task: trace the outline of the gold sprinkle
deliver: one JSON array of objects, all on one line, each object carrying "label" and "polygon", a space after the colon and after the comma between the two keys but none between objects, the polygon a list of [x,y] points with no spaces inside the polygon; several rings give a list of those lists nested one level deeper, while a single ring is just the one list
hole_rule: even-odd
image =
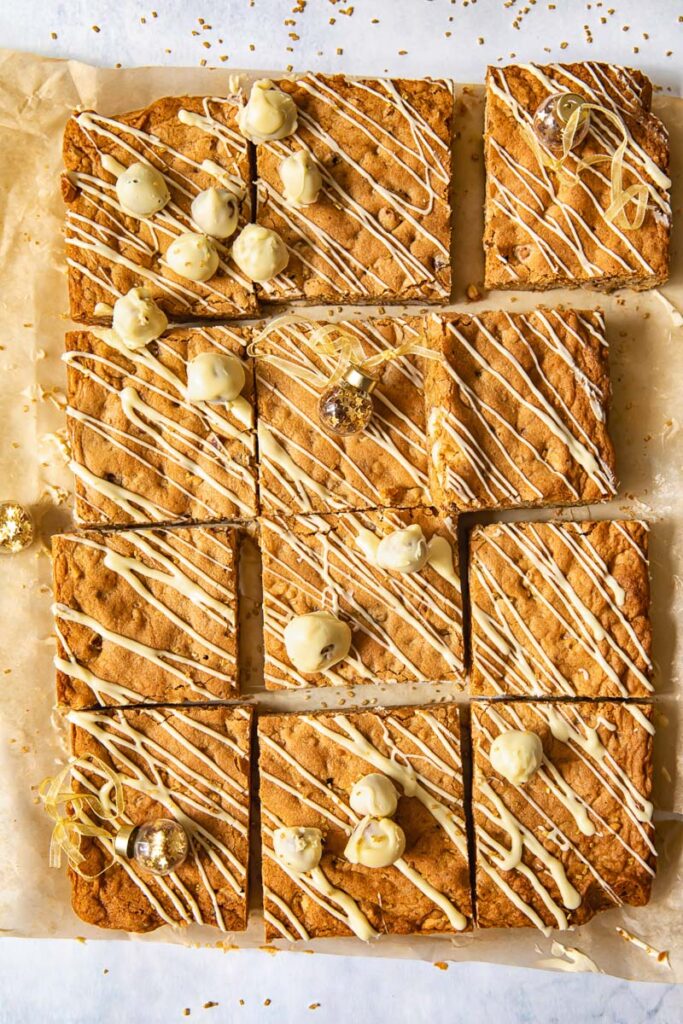
[{"label": "gold sprinkle", "polygon": [[440,970],[444,971],[448,970],[448,963],[447,963],[443,961],[436,961],[438,962],[434,962],[434,966]]},{"label": "gold sprinkle", "polygon": [[343,52],[343,48],[339,47],[336,50],[336,54],[338,55],[342,55],[344,51]]},{"label": "gold sprinkle", "polygon": [[213,1008],[219,1006],[219,1003],[215,1001],[208,1001],[202,1005],[204,1009]]},{"label": "gold sprinkle", "polygon": [[55,40],[58,38],[58,34],[54,31],[50,33],[52,39]]},{"label": "gold sprinkle", "polygon": [[202,46],[207,49],[211,47],[211,43],[208,41],[203,41]]},{"label": "gold sprinkle", "polygon": [[101,30],[99,26],[93,24],[92,29],[95,33],[99,33]]}]

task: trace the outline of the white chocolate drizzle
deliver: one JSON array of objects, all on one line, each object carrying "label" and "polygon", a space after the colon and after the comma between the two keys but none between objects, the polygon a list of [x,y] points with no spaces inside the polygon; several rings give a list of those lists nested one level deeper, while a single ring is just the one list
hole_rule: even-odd
[{"label": "white chocolate drizzle", "polygon": [[[421,709],[414,713],[429,724],[436,750],[411,732],[397,716],[389,715],[382,724],[385,754],[344,716],[305,716],[301,720],[325,738],[368,763],[398,784],[403,795],[418,799],[433,816],[461,857],[467,860],[464,815],[462,807],[462,777],[457,740],[431,712]],[[270,771],[265,776],[270,784],[296,796],[323,818],[349,836],[361,819],[348,802],[299,763],[284,745],[261,733],[261,743],[272,756],[283,761],[284,779]],[[358,903],[348,894],[331,884],[324,872],[324,859],[315,871],[298,875],[276,860],[270,845],[264,843],[264,856],[285,872],[293,883],[336,919],[346,924],[354,934],[366,941],[377,935]],[[462,931],[467,925],[467,919],[446,894],[440,891],[410,863],[410,848],[388,871],[397,870],[442,912],[451,930]],[[264,890],[267,919],[283,938],[308,937],[304,924],[298,918],[294,907],[275,894],[271,885]],[[264,837],[272,844],[272,831],[283,825],[270,808],[262,805]],[[317,791],[318,797],[302,797],[301,789],[292,771],[300,775],[308,790]],[[430,773],[424,771],[424,764],[446,779],[447,790],[435,782]],[[410,752],[413,745],[420,753]]]},{"label": "white chocolate drizzle", "polygon": [[[624,231],[605,215],[610,202],[609,161],[579,168],[582,151],[569,155],[563,174],[555,175],[538,162],[531,139],[534,110],[527,110],[503,68],[491,68],[486,83],[492,101],[512,120],[514,139],[529,137],[529,159],[519,163],[496,136],[494,117],[489,119],[492,129],[488,137],[487,174],[489,197],[486,220],[494,226],[500,217],[512,225],[517,247],[526,247],[540,255],[550,276],[578,282],[656,273],[643,254],[638,231]],[[626,141],[623,163],[626,187],[634,182],[647,188],[649,207],[646,222],[670,224],[671,212],[669,194],[670,180],[634,137],[631,128],[633,118],[648,117],[663,138],[665,130],[661,124],[642,111],[640,93],[627,68],[612,68],[616,83],[599,63],[583,62],[589,81],[574,76],[566,66],[555,64],[544,67],[532,64],[521,65],[549,95],[567,90],[585,96],[590,103],[605,107],[622,120]],[[588,141],[591,153],[605,154],[610,160],[623,139],[612,123],[599,111],[591,111]],[[504,264],[514,282],[525,280],[523,260],[518,267],[509,264],[509,255],[493,252],[498,261]],[[571,191],[566,187],[571,178]]]},{"label": "white chocolate drizzle", "polygon": [[[102,439],[112,450],[111,472],[121,476],[121,452],[145,469],[133,475],[137,487],[148,476],[157,485],[153,496],[131,490],[127,475],[117,483],[83,465],[73,468],[80,481],[78,517],[85,522],[139,523],[176,521],[189,517],[204,520],[254,516],[256,483],[252,464],[255,456],[254,409],[244,395],[222,404],[188,401],[186,394],[187,372],[187,346],[166,337],[157,340],[156,346],[130,351],[112,330],[95,328],[91,333],[111,351],[111,355],[94,351],[94,347],[68,349],[63,358],[69,367],[71,403],[66,410],[73,437],[75,426]],[[131,429],[125,430],[74,405],[74,397],[82,393],[81,380],[107,393],[109,410],[115,400]],[[194,328],[192,332],[208,343],[206,350],[232,354],[243,339],[228,327]],[[157,496],[161,490],[173,499],[171,507],[161,505]],[[103,459],[106,448],[100,447],[98,456]]]},{"label": "white chocolate drizzle", "polygon": [[[238,761],[249,757],[249,741],[237,724],[231,727],[231,718],[239,721],[249,717],[247,710],[236,707],[219,727],[203,723],[195,711],[180,708],[129,712],[69,711],[67,721],[93,738],[109,758],[127,797],[138,794],[159,804],[167,815],[180,822],[189,836],[190,852],[184,867],[165,876],[139,875],[133,862],[119,857],[111,839],[97,838],[109,860],[137,886],[163,923],[175,927],[196,923],[213,925],[224,931],[230,930],[220,907],[232,903],[239,918],[246,898],[249,807],[248,774],[243,774]],[[114,810],[111,779],[102,775],[95,764],[76,762],[71,773],[82,789],[97,795],[105,809]],[[215,757],[207,752],[205,738],[232,756]],[[202,890],[208,898],[211,914],[201,913],[199,896]],[[140,716],[152,726],[148,731],[135,721]],[[126,812],[117,824],[133,824]],[[194,877],[188,878],[187,866],[193,869]],[[92,815],[92,823],[103,824]]]},{"label": "white chocolate drizzle", "polygon": [[[478,691],[500,695],[507,693],[529,696],[595,696],[598,685],[607,685],[606,695],[618,697],[644,696],[652,692],[652,663],[627,614],[620,592],[615,596],[608,569],[582,523],[544,524],[500,524],[479,534],[483,541],[480,557],[475,557],[471,569],[472,588],[473,652]],[[571,674],[549,656],[541,640],[487,563],[487,549],[504,564],[505,570],[520,581],[529,595],[581,652],[588,674],[585,682]],[[612,625],[607,629],[596,617],[579,593],[579,581],[606,605]],[[555,559],[549,542],[559,543],[572,562],[574,584]],[[629,546],[637,547],[626,523],[609,525],[623,539],[627,533]],[[636,705],[628,705],[632,715],[649,731],[652,723],[643,718]],[[585,688],[590,675],[591,688]]]},{"label": "white chocolate drizzle", "polygon": [[[606,901],[620,906],[622,901],[614,887],[617,878],[607,879],[590,858],[590,837],[609,837],[648,875],[655,876],[649,859],[656,855],[651,824],[653,809],[651,802],[635,786],[626,764],[617,763],[600,736],[616,731],[614,722],[593,711],[592,705],[528,703],[521,705],[492,703],[476,718],[475,827],[479,866],[530,922],[548,935],[549,929],[531,902],[525,901],[513,885],[512,871],[522,876],[554,919],[556,928],[566,929],[571,921],[566,912],[578,909],[581,898],[566,871],[587,872],[604,892]],[[509,782],[498,792],[487,780],[490,774],[490,747],[495,737],[503,732],[530,728],[539,733],[549,730],[555,740],[563,744],[604,791],[604,798],[587,800],[546,753],[533,781],[514,786]],[[505,790],[512,790],[528,807],[531,818],[542,822],[532,830],[515,816],[504,801]],[[570,814],[574,827],[562,829],[551,816],[554,801]],[[488,831],[491,823],[509,836],[509,847],[505,847]],[[627,828],[613,825],[615,810],[625,815]],[[589,726],[583,715],[591,714],[596,724]],[[606,813],[606,799],[611,802],[612,814]],[[542,791],[545,795],[542,804],[535,797]],[[637,719],[631,728],[643,729]],[[553,844],[557,847],[558,857],[550,851]],[[538,721],[529,724],[529,715]]]},{"label": "white chocolate drizzle", "polygon": [[[137,703],[155,698],[140,692],[135,682],[140,669],[151,671],[158,684],[166,687],[165,699],[207,700],[233,695],[236,689],[235,631],[236,627],[235,595],[227,574],[234,572],[233,553],[218,529],[193,528],[194,541],[186,531],[149,530],[145,532],[125,531],[109,534],[68,535],[60,550],[71,563],[78,560],[80,547],[96,552],[99,562],[118,577],[120,587],[129,587],[143,623],[156,613],[182,638],[183,646],[173,650],[160,649],[108,626],[82,605],[71,606],[59,600],[53,607],[58,648],[55,664],[59,672],[90,687],[95,701],[103,705]],[[119,666],[115,678],[106,679],[80,661],[68,638],[79,636],[78,650],[82,634],[100,637],[104,649],[101,670],[107,674],[107,665]],[[225,645],[214,643],[209,636],[217,629]],[[99,655],[94,655],[91,664],[98,665]],[[121,663],[130,667],[121,674]]]},{"label": "white chocolate drizzle", "polygon": [[[406,676],[416,681],[425,680],[424,647],[435,660],[434,679],[463,679],[460,638],[462,622],[459,581],[453,566],[454,524],[448,519],[442,524],[449,536],[437,532],[431,539],[431,558],[421,573],[393,575],[378,567],[367,556],[367,537],[377,540],[373,519],[360,513],[348,513],[336,523],[318,515],[296,520],[266,516],[260,521],[264,540],[264,575],[272,581],[264,608],[264,629],[266,636],[265,680],[269,688],[296,687],[357,681],[379,672],[363,664],[363,643],[369,643],[392,661],[379,674],[389,681]],[[275,651],[284,644],[284,629],[293,616],[292,608],[272,591],[304,593],[312,603],[349,621],[355,631],[351,651],[346,661],[313,677],[304,676],[288,664],[283,667]],[[388,530],[406,525],[397,513],[387,512],[384,519]],[[390,612],[396,624],[390,626],[383,616],[374,616],[373,611],[378,605]],[[394,639],[397,627],[411,639],[400,644]],[[438,587],[428,570],[431,566],[447,588]],[[310,582],[311,573],[319,583]]]},{"label": "white chocolate drizzle", "polygon": [[[435,478],[446,497],[464,509],[547,502],[550,487],[554,496],[560,481],[569,503],[607,498],[615,494],[616,480],[598,439],[605,438],[606,398],[581,366],[583,350],[604,341],[604,323],[600,314],[577,315],[578,331],[561,310],[539,310],[527,315],[505,315],[505,327],[514,337],[515,348],[500,339],[484,315],[468,318],[482,341],[472,340],[469,331],[454,318],[443,321],[454,351],[450,358],[430,364],[428,372],[435,383],[446,376],[464,413],[447,406],[432,406],[427,426]],[[589,402],[583,413],[594,417],[594,426],[580,418],[563,397],[563,377],[548,377],[546,353],[562,360],[561,374],[568,373]],[[459,370],[464,361],[485,379],[491,379],[500,400],[493,406],[468,382],[466,373]],[[520,418],[534,417],[547,441],[536,444],[516,427]],[[496,365],[492,365],[487,352],[490,347],[495,351]],[[470,427],[463,416],[476,421]],[[511,454],[508,439],[514,440]]]},{"label": "white chocolate drizzle", "polygon": [[[375,392],[375,412],[360,441],[322,435],[316,412],[320,393],[298,374],[302,372],[332,374],[335,360],[315,354],[308,341],[316,323],[309,326],[300,324],[275,325],[267,337],[268,362],[257,360],[256,370],[259,398],[260,485],[264,510],[288,513],[424,503],[429,501],[426,440],[422,396],[423,376],[417,361],[408,355],[393,361],[386,372],[394,375],[392,388],[380,385]],[[343,327],[358,336],[368,355],[376,354],[394,342],[383,335],[381,321],[347,322]],[[276,412],[285,409],[289,419],[287,436],[277,427]],[[409,336],[417,336],[417,329],[405,320],[393,325]],[[314,437],[315,453],[310,446]]]}]

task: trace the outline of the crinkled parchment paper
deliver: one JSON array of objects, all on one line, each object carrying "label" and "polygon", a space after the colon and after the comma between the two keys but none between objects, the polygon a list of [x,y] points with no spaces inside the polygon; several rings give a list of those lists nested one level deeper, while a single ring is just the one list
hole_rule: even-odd
[{"label": "crinkled parchment paper", "polygon": [[[133,109],[166,94],[227,92],[229,74],[224,70],[159,68],[112,70],[0,51],[0,264],[0,398],[1,404],[0,499],[13,498],[34,508],[41,540],[25,553],[1,559],[0,626],[0,930],[17,936],[102,937],[108,934],[86,926],[72,914],[65,873],[47,868],[50,826],[36,799],[36,784],[64,763],[65,753],[53,700],[49,534],[70,524],[72,488],[61,447],[64,430],[64,368],[60,361],[68,307],[61,237],[63,209],[59,193],[61,137],[65,121],[75,106],[94,107],[106,115]],[[601,296],[591,291],[489,294],[476,303],[466,301],[466,288],[482,279],[481,230],[483,225],[482,88],[458,87],[455,160],[456,308],[472,310],[501,307],[522,310],[556,302],[606,309],[614,391],[612,423],[621,481],[619,502],[570,512],[572,517],[641,516],[650,521],[658,701],[655,780],[659,865],[653,899],[649,907],[609,911],[578,930],[556,936],[559,946],[532,929],[484,931],[471,935],[437,939],[383,938],[368,947],[353,938],[304,944],[321,952],[414,958],[436,961],[475,960],[563,969],[597,969],[636,980],[683,980],[683,895],[681,891],[683,828],[683,755],[678,698],[681,686],[683,647],[676,631],[683,619],[683,431],[679,422],[683,392],[683,330],[668,304],[655,292]],[[251,685],[256,700],[269,707],[311,708],[371,699],[390,704],[447,696],[446,687],[358,687],[354,692],[272,695],[260,694],[257,671]],[[659,95],[654,106],[671,131],[677,239],[671,281],[663,291],[683,311],[683,247],[681,243],[681,168],[683,161],[683,101]],[[193,928],[177,934],[164,927],[144,941],[214,943],[221,938],[214,930]],[[247,934],[227,937],[227,944],[256,947],[263,943],[260,913],[255,911]],[[618,936],[618,925],[670,955],[670,967]],[[247,595],[245,629],[258,630],[258,592]],[[505,518],[544,518],[528,511]],[[256,555],[247,553],[247,561],[257,568]]]}]

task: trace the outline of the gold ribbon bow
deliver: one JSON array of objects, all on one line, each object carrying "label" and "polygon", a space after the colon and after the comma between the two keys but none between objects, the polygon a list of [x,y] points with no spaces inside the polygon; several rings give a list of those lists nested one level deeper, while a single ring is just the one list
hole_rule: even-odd
[{"label": "gold ribbon bow", "polygon": [[[621,141],[610,158],[609,154],[596,154],[587,157],[577,158],[576,177],[584,170],[599,163],[610,162],[610,202],[604,213],[606,220],[623,230],[637,230],[643,223],[648,207],[649,189],[645,183],[635,183],[625,188],[623,182],[624,158],[628,144],[628,135],[623,120],[612,111],[599,104],[586,102],[574,109],[562,131],[562,156],[555,157],[544,149],[533,130],[529,128],[539,163],[557,173],[566,172],[565,164],[571,152],[580,122],[587,112],[597,111],[612,124],[621,135]],[[662,173],[662,186],[670,188],[670,180]],[[635,203],[634,214],[630,218],[626,208]]]},{"label": "gold ribbon bow", "polygon": [[315,354],[336,359],[336,365],[331,374],[326,376],[319,371],[312,371],[274,353],[265,351],[265,346],[272,332],[290,326],[314,326],[315,322],[294,314],[284,314],[267,325],[247,347],[247,355],[262,360],[285,372],[306,382],[319,390],[336,384],[350,364],[368,376],[376,376],[383,366],[392,361],[408,355],[417,355],[424,358],[440,358],[439,353],[424,346],[414,339],[403,340],[367,358],[364,353],[360,338],[342,325],[333,323],[318,325],[306,338],[306,344]]},{"label": "gold ribbon bow", "polygon": [[[110,867],[113,860],[93,876],[85,873],[79,868],[85,858],[80,848],[80,836],[112,839],[112,830],[89,820],[89,813],[104,821],[112,822],[124,813],[124,796],[121,781],[112,769],[95,754],[82,758],[72,759],[56,776],[44,778],[37,790],[46,812],[54,823],[50,841],[49,858],[50,867],[60,867],[64,854],[70,867],[83,878],[91,879],[99,876]],[[74,768],[90,769],[103,776],[114,794],[114,802],[106,806],[101,797],[88,792],[75,792],[70,784],[65,785],[67,779],[71,779]]]}]

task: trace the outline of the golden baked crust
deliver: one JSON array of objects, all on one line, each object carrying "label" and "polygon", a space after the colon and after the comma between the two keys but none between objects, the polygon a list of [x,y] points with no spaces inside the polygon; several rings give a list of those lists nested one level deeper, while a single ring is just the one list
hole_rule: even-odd
[{"label": "golden baked crust", "polygon": [[[290,514],[384,507],[430,505],[425,425],[423,359],[407,355],[386,365],[374,396],[375,413],[364,433],[340,438],[326,433],[318,421],[318,405],[327,380],[338,365],[335,357],[321,357],[311,344],[311,335],[322,323],[300,320],[275,322],[262,344],[262,352],[285,362],[278,365],[259,358],[255,366],[257,384],[260,500],[262,512]],[[359,338],[367,357],[408,339],[425,344],[423,318],[408,318],[342,322],[343,330]],[[296,376],[297,372],[320,372],[320,388]]]},{"label": "golden baked crust", "polygon": [[70,712],[72,753],[77,759],[74,791],[97,793],[106,780],[93,758],[98,758],[113,770],[123,787],[125,814],[115,823],[139,825],[159,817],[182,819],[190,838],[190,854],[174,874],[159,877],[115,856],[109,839],[80,837],[80,849],[86,858],[79,869],[88,876],[107,869],[91,880],[70,870],[73,910],[83,920],[98,927],[145,933],[168,923],[178,927],[200,922],[230,932],[247,928],[250,791],[251,708],[212,707],[208,708]]},{"label": "golden baked crust", "polygon": [[426,361],[425,401],[428,412],[427,434],[430,447],[430,484],[435,504],[464,510],[585,503],[609,499],[615,492],[615,453],[606,426],[610,385],[603,313],[541,308],[524,315],[491,310],[472,317],[466,314],[433,315],[429,321],[430,343],[445,358]]},{"label": "golden baked crust", "polygon": [[[510,927],[535,926],[562,929],[588,921],[594,914],[620,904],[643,905],[649,901],[655,863],[654,830],[651,822],[652,748],[650,705],[603,703],[474,703],[473,708],[474,775],[473,806],[477,848],[476,881],[477,924],[481,927]],[[492,768],[488,755],[493,738],[510,729],[535,732],[543,742],[544,763],[526,784],[515,786]],[[513,854],[507,864],[503,861],[516,841],[521,841],[521,860]]]},{"label": "golden baked crust", "polygon": [[111,330],[70,332],[66,334],[67,390],[67,422],[76,479],[76,516],[82,524],[115,524],[219,520],[254,517],[257,513],[253,369],[245,359],[247,383],[236,405],[189,402],[185,396],[188,361],[203,352],[231,352],[243,358],[247,328],[238,333],[229,327],[176,328],[137,351],[128,350]]},{"label": "golden baked crust", "polygon": [[[484,245],[486,261],[485,280],[487,288],[542,289],[588,285],[608,292],[621,287],[650,288],[668,278],[671,217],[667,179],[669,159],[668,134],[663,124],[650,113],[652,83],[638,70],[601,63],[586,63],[489,67],[487,75],[485,142],[486,188]],[[559,92],[575,92],[617,115],[629,135],[624,160],[623,188],[639,182],[647,185],[649,207],[642,225],[632,231],[606,219],[605,212],[611,204],[610,160],[622,139],[622,132],[600,111],[591,111],[591,131],[570,156],[562,173],[541,166],[531,136],[532,115],[547,96]],[[577,161],[599,155],[609,158],[582,169],[576,178]],[[632,203],[625,209],[630,221],[635,209]]]},{"label": "golden baked crust", "polygon": [[[270,689],[366,682],[372,679],[404,682],[445,680],[464,685],[461,591],[428,564],[420,572],[408,574],[387,571],[372,563],[357,541],[364,530],[378,537],[413,524],[419,525],[428,542],[434,535],[444,538],[451,545],[451,570],[458,572],[458,548],[455,521],[428,510],[388,511],[290,518],[261,518],[266,686]],[[347,659],[321,674],[303,675],[290,664],[283,641],[284,628],[293,616],[323,609],[335,611],[353,629],[353,646]]]},{"label": "golden baked crust", "polygon": [[[110,304],[133,287],[145,285],[172,321],[253,315],[258,307],[252,285],[240,272],[230,257],[231,239],[215,241],[222,261],[217,273],[207,283],[192,282],[173,273],[162,257],[177,234],[195,230],[189,214],[192,198],[202,190],[229,182],[242,190],[241,224],[250,221],[250,173],[248,145],[236,128],[236,102],[232,99],[186,96],[161,98],[143,109],[109,118],[91,111],[75,113],[66,124],[63,151],[66,173],[63,192],[67,207],[66,235],[71,317],[77,321],[90,324],[107,321],[96,309],[98,303]],[[150,162],[163,173],[172,196],[166,208],[146,221],[126,214],[117,203],[114,175],[102,167],[102,155],[113,157],[126,167],[137,161]],[[181,109],[202,117],[207,130],[178,120]],[[221,178],[206,170],[202,164],[208,160],[225,170]]]},{"label": "golden baked crust", "polygon": [[[453,704],[425,708],[405,708],[345,715],[291,715],[265,716],[259,719],[262,862],[267,939],[303,939],[351,934],[347,917],[335,900],[321,896],[310,873],[296,876],[274,859],[271,834],[274,827],[300,825],[320,828],[323,833],[323,855],[319,866],[329,882],[354,900],[361,913],[378,932],[399,934],[452,932],[470,926],[471,905],[464,818],[458,708]],[[405,862],[450,902],[451,921],[440,907],[408,878],[401,864],[377,870],[351,864],[342,856],[348,837],[358,818],[347,805],[351,788],[365,774],[380,771],[396,782],[400,797],[395,819],[406,833]],[[411,765],[417,775],[419,795],[406,797],[400,778],[405,765]],[[451,838],[436,819],[445,809]],[[364,740],[371,744],[360,757],[353,745]],[[419,797],[432,804],[431,812]]]},{"label": "golden baked crust", "polygon": [[643,522],[602,522],[502,524],[475,528],[471,537],[470,594],[472,613],[472,693],[483,695],[515,694],[524,696],[647,697],[652,691],[650,600],[647,554],[647,526]]},{"label": "golden baked crust", "polygon": [[70,534],[53,537],[53,566],[57,644],[57,699],[60,704],[75,708],[155,702],[200,701],[237,695],[237,564],[238,532],[231,528],[202,528]]},{"label": "golden baked crust", "polygon": [[[257,147],[258,195],[257,222],[279,232],[290,250],[290,264],[279,277],[260,286],[259,295],[264,300],[304,299],[309,302],[448,301],[450,294],[450,212],[452,86],[449,81],[359,79],[309,74],[294,81],[280,80],[277,86],[292,96],[299,112],[297,132],[278,142],[263,143]],[[323,187],[315,204],[298,208],[285,201],[278,167],[285,157],[304,148],[314,157],[323,175]]]}]

